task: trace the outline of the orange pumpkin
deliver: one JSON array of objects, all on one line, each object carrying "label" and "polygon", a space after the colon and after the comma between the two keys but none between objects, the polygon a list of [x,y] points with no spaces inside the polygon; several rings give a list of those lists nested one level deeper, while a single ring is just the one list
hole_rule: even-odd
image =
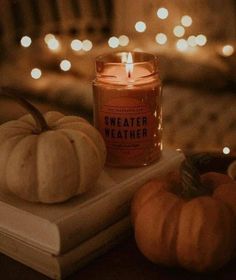
[{"label": "orange pumpkin", "polygon": [[135,232],[135,238],[138,247],[145,256],[154,263],[160,263],[169,266],[175,266],[179,265],[190,270],[199,271],[215,270],[219,268],[229,261],[235,252],[236,242],[236,183],[229,177],[220,173],[209,172],[201,176],[197,173],[188,160],[182,165],[189,168],[181,173],[177,172],[168,174],[167,178],[153,180],[143,186],[134,196],[131,207],[131,217]]}]

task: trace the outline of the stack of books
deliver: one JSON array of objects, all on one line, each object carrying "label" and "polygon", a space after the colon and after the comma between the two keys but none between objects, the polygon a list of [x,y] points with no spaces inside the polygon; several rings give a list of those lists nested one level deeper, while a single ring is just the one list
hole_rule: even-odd
[{"label": "stack of books", "polygon": [[9,256],[54,279],[60,279],[68,275],[91,260],[107,250],[126,236],[131,228],[129,216],[130,206],[130,202],[136,190],[150,179],[162,176],[175,169],[179,166],[184,157],[183,154],[172,150],[164,150],[161,158],[158,162],[146,167],[125,169],[119,168],[105,168],[93,190],[86,194],[74,198],[64,203],[49,205],[27,202],[12,195],[0,194],[0,251]]}]

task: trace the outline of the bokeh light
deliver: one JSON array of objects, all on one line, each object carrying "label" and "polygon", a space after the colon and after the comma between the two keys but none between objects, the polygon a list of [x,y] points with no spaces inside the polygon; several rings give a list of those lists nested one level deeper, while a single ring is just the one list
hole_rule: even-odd
[{"label": "bokeh light", "polygon": [[162,45],[166,44],[167,40],[167,38],[166,34],[162,33],[158,33],[155,38],[156,42],[161,45]]},{"label": "bokeh light", "polygon": [[141,21],[138,21],[137,23],[136,21],[135,28],[136,31],[141,33],[145,31],[146,30],[146,26],[145,22]]},{"label": "bokeh light", "polygon": [[163,7],[162,7],[158,9],[156,15],[157,13],[157,17],[164,20],[165,19],[168,17],[169,13],[167,9]]},{"label": "bokeh light", "polygon": [[179,26],[175,26],[173,30],[174,35],[177,37],[181,37],[185,34],[185,30],[183,26],[177,25]]},{"label": "bokeh light", "polygon": [[85,51],[90,51],[92,49],[93,45],[91,41],[87,39],[85,40],[83,40],[82,45],[82,49]]},{"label": "bokeh light", "polygon": [[128,36],[124,35],[120,35],[122,36],[118,36],[120,37],[118,38],[120,46],[127,46],[129,44],[129,40]]},{"label": "bokeh light", "polygon": [[80,51],[81,50],[83,45],[81,41],[77,39],[75,39],[71,41],[71,49],[75,51]]},{"label": "bokeh light", "polygon": [[31,71],[31,77],[34,79],[39,79],[42,75],[42,71],[38,68],[33,68]]},{"label": "bokeh light", "polygon": [[48,44],[48,43],[51,39],[55,39],[55,35],[54,35],[50,33],[48,34],[46,34],[44,38],[45,43]]},{"label": "bokeh light", "polygon": [[192,18],[188,15],[184,15],[181,19],[181,23],[183,26],[188,27],[192,25]]},{"label": "bokeh light", "polygon": [[60,44],[58,40],[54,37],[55,38],[50,38],[47,43],[48,48],[51,50],[55,51],[59,50],[60,46]]},{"label": "bokeh light", "polygon": [[222,47],[222,54],[225,56],[231,56],[234,52],[234,47],[231,45],[226,45]]},{"label": "bokeh light", "polygon": [[230,148],[228,147],[224,147],[223,150],[223,154],[230,154]]},{"label": "bokeh light", "polygon": [[63,71],[69,71],[71,67],[71,62],[69,60],[65,59],[61,61],[60,64],[60,69]]},{"label": "bokeh light", "polygon": [[120,43],[118,38],[114,36],[110,37],[108,41],[108,45],[112,48],[117,48],[118,47]]},{"label": "bokeh light", "polygon": [[179,39],[176,44],[177,51],[178,50],[182,52],[188,49],[188,44],[186,40],[184,39]]},{"label": "bokeh light", "polygon": [[20,41],[21,46],[25,47],[26,48],[30,46],[32,42],[31,38],[28,36],[23,36]]},{"label": "bokeh light", "polygon": [[193,35],[192,35],[188,37],[187,41],[189,46],[193,47],[197,46],[196,37]]},{"label": "bokeh light", "polygon": [[202,46],[206,45],[207,41],[207,37],[205,36],[206,35],[200,34],[196,37],[196,41],[197,45]]}]

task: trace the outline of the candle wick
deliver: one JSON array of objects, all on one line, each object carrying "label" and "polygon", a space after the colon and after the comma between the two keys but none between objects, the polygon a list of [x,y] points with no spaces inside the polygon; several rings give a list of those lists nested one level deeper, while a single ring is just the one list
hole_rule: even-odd
[{"label": "candle wick", "polygon": [[128,71],[128,78],[131,78],[131,71]]}]

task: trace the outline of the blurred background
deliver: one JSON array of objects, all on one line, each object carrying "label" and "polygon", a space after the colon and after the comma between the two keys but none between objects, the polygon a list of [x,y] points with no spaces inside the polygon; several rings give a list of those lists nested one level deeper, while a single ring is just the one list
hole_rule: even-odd
[{"label": "blurred background", "polygon": [[[6,85],[17,88],[42,111],[58,110],[68,114],[76,114],[85,117],[92,122],[92,107],[93,101],[91,83],[94,77],[94,67],[95,57],[104,53],[124,50],[149,52],[158,55],[161,76],[164,85],[163,92],[163,147],[169,146],[188,151],[215,151],[224,154],[236,154],[236,0],[230,0],[128,0],[0,0],[0,85]],[[10,100],[0,97],[0,123],[17,118],[25,112]]]}]

